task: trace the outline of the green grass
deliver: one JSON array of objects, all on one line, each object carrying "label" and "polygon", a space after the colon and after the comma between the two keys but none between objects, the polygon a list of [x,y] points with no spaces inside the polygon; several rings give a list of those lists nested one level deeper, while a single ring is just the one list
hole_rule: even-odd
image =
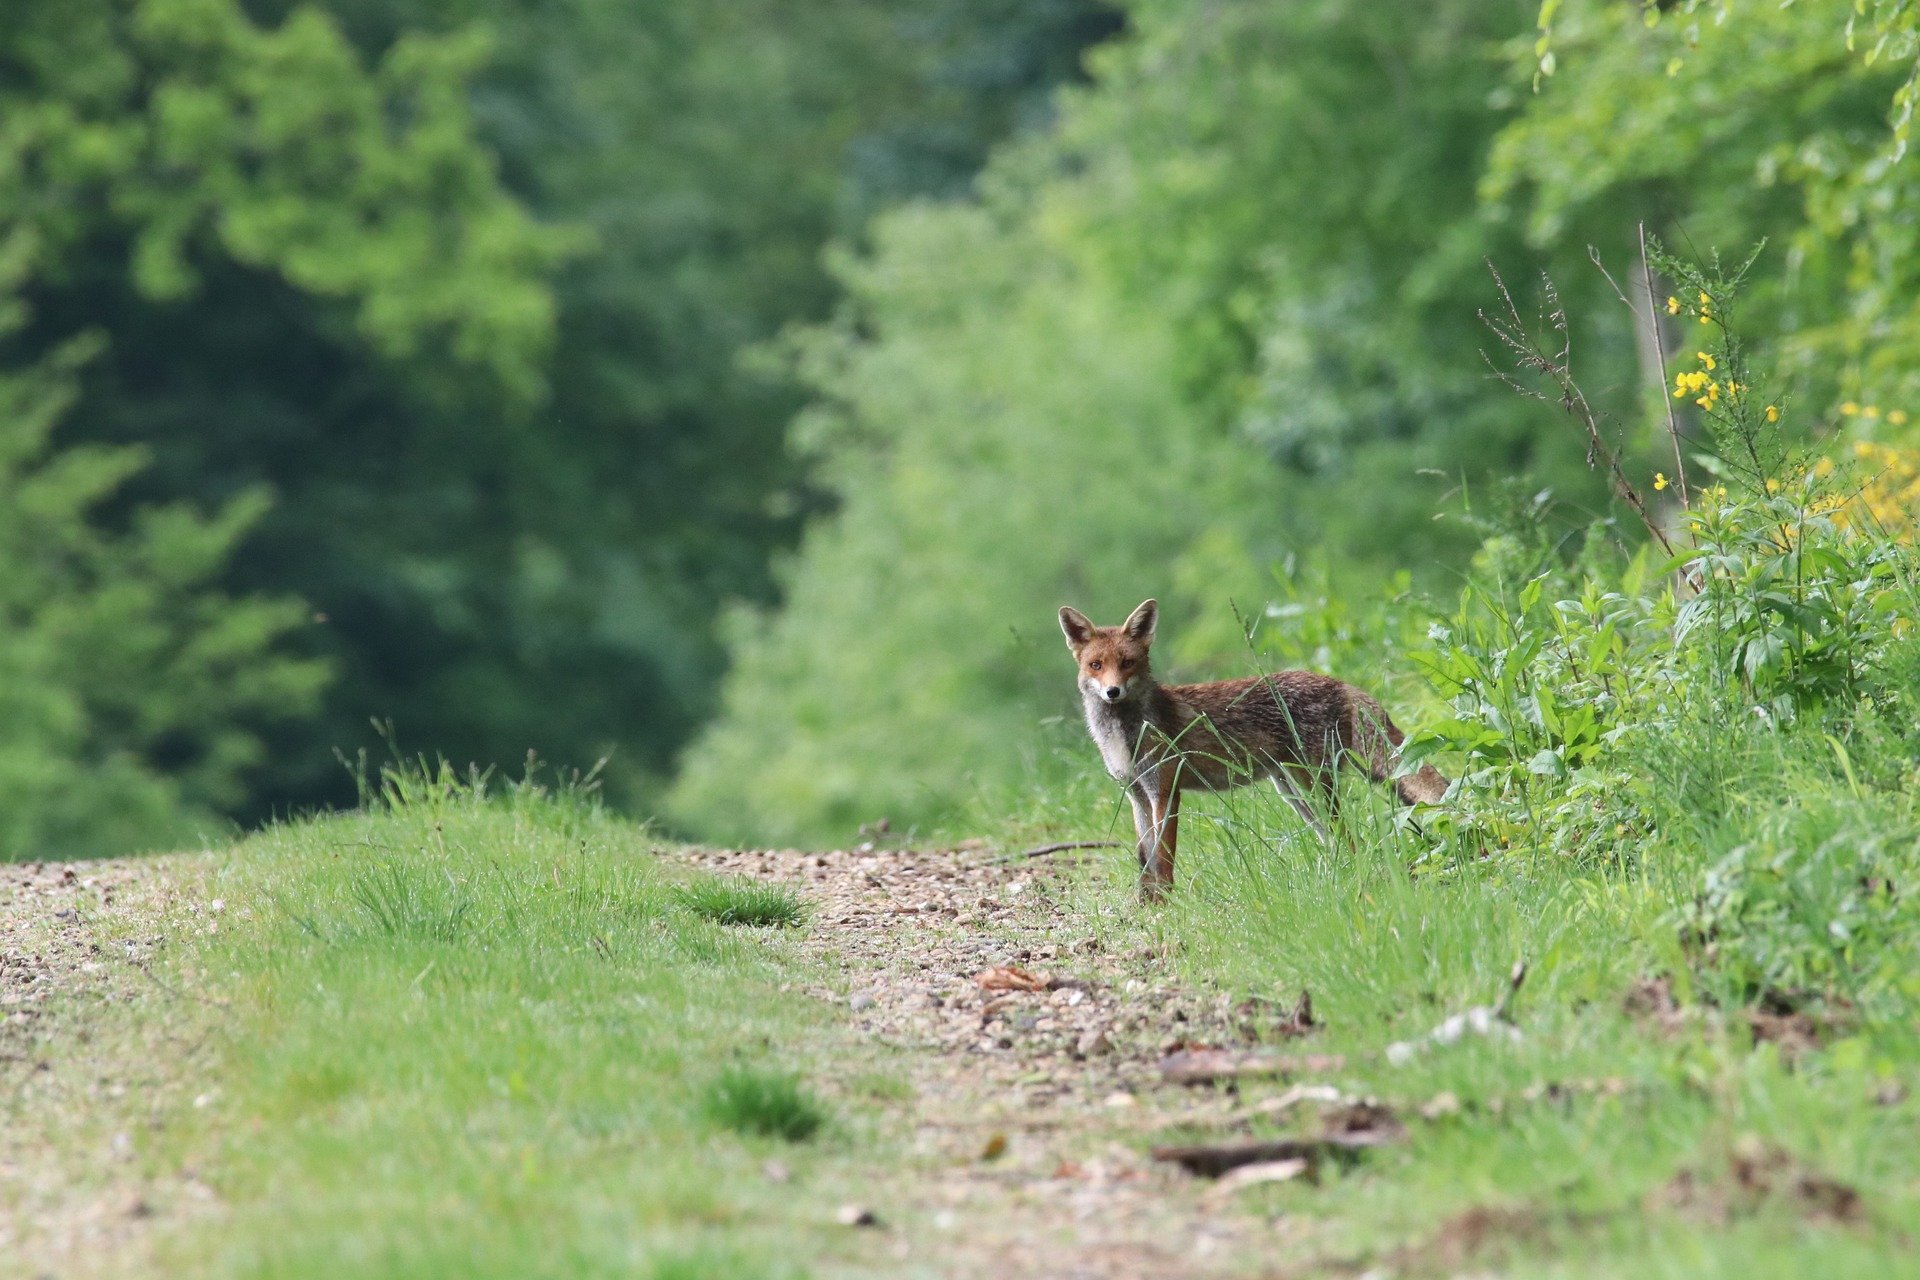
[{"label": "green grass", "polygon": [[793,1074],[740,1066],[725,1069],[706,1086],[702,1098],[703,1113],[715,1124],[739,1133],[782,1139],[789,1142],[803,1142],[814,1136],[826,1122],[825,1111]]},{"label": "green grass", "polygon": [[[281,826],[235,848],[165,923],[176,939],[173,984],[218,992],[219,1005],[194,1008],[211,1053],[200,1098],[143,1141],[157,1167],[193,1167],[214,1189],[222,1209],[212,1218],[187,1217],[160,1242],[163,1273],[220,1276],[797,1276],[799,1258],[829,1263],[859,1244],[832,1224],[832,1206],[860,1185],[861,1124],[825,1122],[842,1108],[819,1092],[817,1007],[780,993],[805,974],[776,933],[728,928],[718,922],[798,924],[799,900],[722,881],[681,888],[664,873],[644,831],[576,798],[521,788],[488,798],[445,779],[412,778],[377,811]],[[785,1185],[770,1184],[760,1165],[774,1149],[792,1172]],[[211,933],[207,902],[224,903]]]},{"label": "green grass", "polygon": [[[1685,914],[1730,846],[1769,866],[1840,831],[1909,878],[1920,865],[1909,800],[1746,797],[1728,813],[1650,842],[1632,867],[1592,867],[1543,856],[1435,862],[1430,842],[1395,825],[1387,806],[1356,786],[1347,796],[1348,825],[1333,848],[1315,839],[1270,792],[1193,798],[1183,815],[1179,890],[1164,907],[1139,908],[1130,853],[1115,853],[1085,864],[1062,893],[1063,930],[1166,953],[1187,983],[1287,1001],[1307,988],[1325,1029],[1290,1049],[1344,1055],[1345,1065],[1316,1079],[1391,1102],[1410,1122],[1410,1138],[1323,1186],[1289,1185],[1242,1196],[1292,1222],[1280,1270],[1339,1264],[1410,1274],[1492,1273],[1531,1276],[1807,1277],[1894,1273],[1920,1223],[1920,1105],[1878,1102],[1892,1085],[1920,1090],[1920,1039],[1911,998],[1920,931],[1885,927],[1850,961],[1860,998],[1852,1025],[1797,1059],[1754,1039],[1742,1015],[1741,985],[1683,943]],[[1822,1220],[1789,1192],[1748,1194],[1734,1169],[1738,1152],[1785,1151],[1796,1169],[1857,1188],[1864,1211],[1847,1225]],[[1386,1046],[1421,1038],[1452,1012],[1497,1001],[1519,959],[1530,967],[1515,1004],[1519,1043],[1468,1037],[1392,1066]],[[1623,998],[1638,978],[1673,976],[1692,1019],[1677,1029],[1626,1012]],[[1099,832],[1124,821],[1124,805],[1095,786],[1071,812],[1045,809],[1046,834]],[[1802,922],[1782,911],[1718,940],[1747,969],[1762,937],[1800,938]],[[1490,1213],[1499,1221],[1463,1253],[1449,1253],[1450,1224]],[[1675,1204],[1674,1182],[1684,1171],[1706,1189],[1689,1204]],[[1829,875],[1794,901],[1826,903]],[[1456,1099],[1425,1120],[1419,1109],[1448,1093]]]},{"label": "green grass", "polygon": [[690,912],[719,924],[763,927],[798,926],[806,919],[806,905],[797,893],[785,887],[742,879],[709,875],[696,877],[676,890],[676,900]]}]

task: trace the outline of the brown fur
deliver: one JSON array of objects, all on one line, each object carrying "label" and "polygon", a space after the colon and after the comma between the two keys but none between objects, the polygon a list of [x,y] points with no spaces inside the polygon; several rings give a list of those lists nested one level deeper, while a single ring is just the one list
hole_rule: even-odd
[{"label": "brown fur", "polygon": [[[1330,816],[1337,817],[1336,770],[1347,760],[1357,761],[1377,783],[1390,780],[1403,736],[1376,700],[1355,686],[1313,672],[1293,671],[1201,684],[1162,686],[1151,673],[1150,653],[1157,617],[1157,603],[1148,599],[1119,627],[1096,627],[1074,609],[1062,608],[1059,620],[1077,664],[1089,729],[1113,777],[1126,783],[1134,811],[1143,895],[1156,897],[1172,885],[1181,791],[1189,787],[1219,791],[1268,778],[1307,822],[1323,830],[1307,796],[1313,793]],[[1411,775],[1393,780],[1396,793],[1405,804],[1438,802],[1447,790],[1447,779],[1425,764]]]}]

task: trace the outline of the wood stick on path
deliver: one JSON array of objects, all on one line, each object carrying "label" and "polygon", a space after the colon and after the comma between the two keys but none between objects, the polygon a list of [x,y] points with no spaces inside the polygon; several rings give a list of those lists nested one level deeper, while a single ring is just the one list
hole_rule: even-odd
[{"label": "wood stick on path", "polygon": [[1124,847],[1120,841],[1103,840],[1099,841],[1072,841],[1050,844],[1006,856],[1001,862],[1011,862],[1045,856],[1065,851]]}]

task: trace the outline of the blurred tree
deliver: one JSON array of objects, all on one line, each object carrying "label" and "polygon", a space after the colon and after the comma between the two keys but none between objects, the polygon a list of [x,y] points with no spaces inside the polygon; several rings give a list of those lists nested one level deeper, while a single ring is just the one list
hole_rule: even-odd
[{"label": "blurred tree", "polygon": [[[312,712],[327,674],[323,663],[290,656],[281,641],[306,618],[298,601],[231,597],[215,585],[235,545],[262,512],[264,494],[241,493],[210,514],[180,504],[135,507],[111,523],[100,512],[143,464],[141,450],[84,447],[52,452],[47,441],[73,397],[73,375],[95,344],[79,338],[34,367],[0,373],[0,727],[0,859],[93,857],[184,843],[222,822],[217,815],[244,800],[244,772],[261,760],[261,726]],[[0,330],[20,319],[16,300],[1,292]]]},{"label": "blurred tree", "polygon": [[[1817,405],[1858,388],[1857,417],[1908,418],[1920,362],[1914,165],[1898,160],[1913,99],[1918,7],[1909,0],[1751,10],[1712,0],[1646,7],[1607,0],[1443,0],[1411,23],[1354,0],[1276,6],[1243,0],[1134,0],[1131,38],[1096,52],[1094,86],[1072,95],[1049,134],[998,153],[980,184],[983,205],[883,217],[873,254],[847,264],[852,306],[805,345],[815,443],[841,509],[808,533],[782,615],[742,620],[723,713],[690,754],[675,800],[686,820],[754,838],[844,836],[852,820],[932,818],[1022,769],[1037,723],[1069,701],[1050,608],[1064,598],[1112,619],[1147,593],[1164,597],[1175,659],[1244,660],[1228,600],[1257,609],[1270,592],[1259,566],[1299,557],[1330,562],[1342,588],[1365,594],[1390,566],[1444,581],[1481,531],[1434,513],[1444,491],[1532,518],[1605,513],[1608,497],[1585,468],[1579,436],[1487,374],[1478,310],[1493,300],[1492,259],[1531,313],[1541,268],[1555,276],[1581,378],[1632,465],[1648,471],[1665,401],[1644,329],[1587,259],[1591,245],[1637,293],[1638,224],[1702,254],[1777,237],[1746,297],[1745,331],[1780,333]],[[1535,96],[1537,58],[1557,55]]]},{"label": "blurred tree", "polygon": [[[222,577],[234,589],[296,590],[317,604],[325,620],[300,636],[310,652],[336,655],[348,678],[330,721],[281,719],[252,783],[281,798],[313,786],[328,746],[352,745],[338,713],[401,711],[382,698],[407,685],[423,655],[457,689],[461,646],[487,601],[472,585],[506,579],[517,551],[505,520],[524,423],[544,395],[555,320],[547,280],[570,243],[506,197],[469,124],[465,86],[485,47],[471,36],[403,39],[369,70],[327,17],[304,10],[272,30],[253,25],[230,0],[131,0],[76,9],[50,0],[22,0],[0,16],[0,236],[18,252],[27,320],[0,345],[0,367],[29,367],[81,336],[101,340],[56,441],[141,446],[154,462],[121,488],[102,514],[124,524],[145,504],[182,498],[219,508],[240,494],[276,496]],[[230,788],[217,799],[247,809],[249,796]]]},{"label": "blurred tree", "polygon": [[674,799],[684,819],[756,839],[844,835],[853,820],[930,818],[1018,771],[1042,715],[1069,707],[1071,684],[1052,611],[1065,599],[1111,620],[1151,593],[1164,600],[1174,656],[1245,660],[1228,603],[1258,606],[1271,560],[1335,547],[1343,565],[1406,561],[1437,572],[1470,537],[1431,520],[1446,478],[1530,470],[1534,483],[1591,493],[1575,443],[1541,431],[1525,405],[1487,390],[1474,311],[1490,292],[1482,254],[1519,254],[1517,239],[1479,223],[1473,184],[1503,114],[1488,102],[1512,77],[1497,43],[1531,15],[1527,6],[1462,0],[1430,7],[1419,24],[1383,20],[1377,7],[1356,2],[1285,6],[1151,1],[1133,6],[1134,38],[1096,52],[1096,86],[1070,95],[1054,130],[999,154],[981,182],[982,208],[919,209],[882,217],[874,254],[844,267],[852,305],[804,346],[804,367],[820,398],[807,435],[842,506],[803,545],[780,616],[743,620],[723,714],[690,755]]},{"label": "blurred tree", "polygon": [[1520,220],[1535,244],[1564,244],[1611,234],[1638,216],[1675,245],[1739,254],[1763,239],[1770,242],[1743,297],[1743,328],[1775,337],[1771,362],[1797,378],[1805,402],[1824,412],[1845,399],[1891,405],[1920,403],[1920,168],[1904,157],[1920,59],[1920,9],[1907,0],[1876,0],[1856,6],[1769,6],[1736,12],[1715,0],[1676,4],[1665,14],[1594,0],[1552,6],[1550,45],[1530,46],[1517,60],[1554,55],[1524,113],[1502,133],[1488,166],[1482,192],[1490,210]]},{"label": "blurred tree", "polygon": [[1027,119],[1112,15],[1086,0],[1011,4],[635,6],[610,0],[249,0],[120,0],[75,14],[55,0],[23,0],[0,15],[0,227],[30,236],[32,322],[0,355],[24,363],[84,331],[107,338],[60,433],[65,442],[143,443],[154,459],[117,501],[212,501],[264,485],[276,500],[242,545],[225,578],[235,589],[297,590],[325,620],[302,638],[341,672],[321,717],[278,725],[249,811],[352,794],[332,752],[368,742],[370,717],[393,717],[402,742],[465,760],[513,761],[529,749],[576,766],[616,749],[615,794],[631,800],[706,712],[723,658],[713,620],[730,598],[770,599],[767,559],[820,503],[781,441],[801,393],[777,371],[745,368],[740,356],[793,319],[823,316],[834,293],[819,248],[901,192],[954,189],[999,133]]}]

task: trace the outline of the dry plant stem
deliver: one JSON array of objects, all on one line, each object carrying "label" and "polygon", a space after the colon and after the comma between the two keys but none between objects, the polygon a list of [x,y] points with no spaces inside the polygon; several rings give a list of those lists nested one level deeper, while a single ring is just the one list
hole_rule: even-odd
[{"label": "dry plant stem", "polygon": [[[1645,240],[1644,222],[1639,225],[1644,285],[1648,300],[1649,337],[1660,372],[1660,394],[1675,458],[1676,474],[1676,489],[1684,509],[1690,509],[1690,498],[1683,459],[1682,444],[1672,403],[1667,394],[1668,368]],[[1637,321],[1641,318],[1638,309],[1608,270],[1595,247],[1588,245],[1589,257],[1622,303]]]},{"label": "dry plant stem", "polygon": [[1659,364],[1661,376],[1661,397],[1675,459],[1677,488],[1683,510],[1690,509],[1690,495],[1683,457],[1682,442],[1672,401],[1668,388],[1670,384],[1663,337],[1655,295],[1646,238],[1645,223],[1640,222],[1638,228],[1644,286],[1648,305],[1648,316],[1654,348]]},{"label": "dry plant stem", "polygon": [[[1551,309],[1547,322],[1562,335],[1562,347],[1557,353],[1547,354],[1529,334],[1501,274],[1489,260],[1488,265],[1505,306],[1506,316],[1503,320],[1479,311],[1480,318],[1511,352],[1518,368],[1539,374],[1554,385],[1561,406],[1584,429],[1588,440],[1588,463],[1591,468],[1603,464],[1616,495],[1630,507],[1662,549],[1671,555],[1675,549],[1626,475],[1617,458],[1602,437],[1595,414],[1570,371],[1571,331],[1551,279],[1542,275],[1545,298]],[[1490,357],[1485,357],[1498,378],[1518,392],[1546,402],[1549,397],[1494,366]]]}]

